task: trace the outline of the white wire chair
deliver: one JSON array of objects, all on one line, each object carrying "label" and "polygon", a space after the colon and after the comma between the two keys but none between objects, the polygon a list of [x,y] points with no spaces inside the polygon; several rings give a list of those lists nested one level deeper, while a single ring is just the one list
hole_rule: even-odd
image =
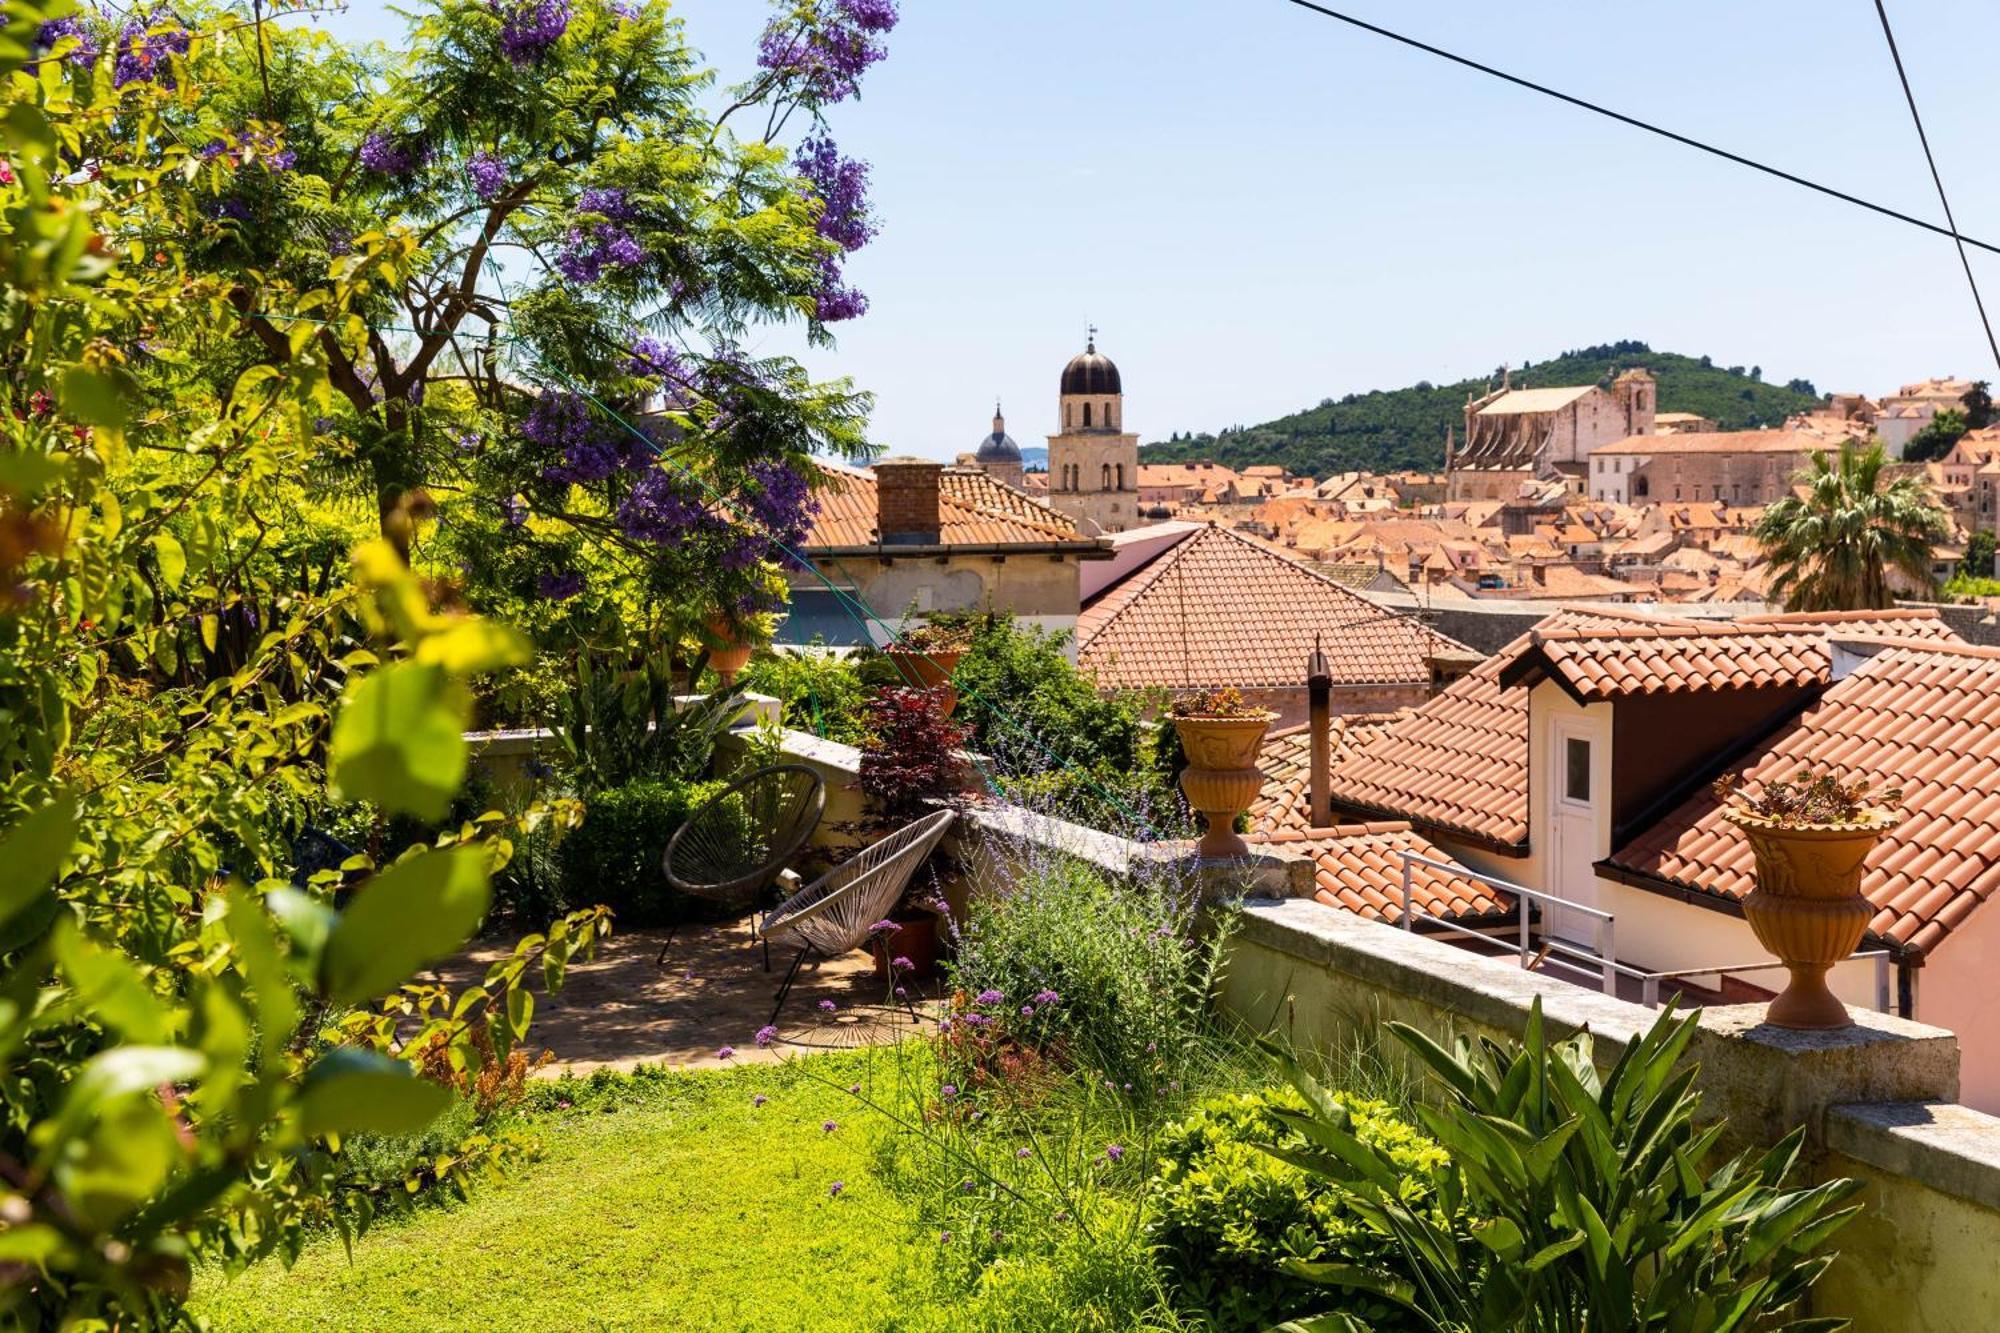
[{"label": "white wire chair", "polygon": [[870,927],[892,909],[916,871],[948,832],[956,813],[945,809],[925,816],[879,841],[833,869],[763,917],[760,930],[766,941],[797,942],[800,947],[778,992],[770,1021],[774,1025],[801,966],[810,952],[831,959],[857,947],[867,939]]}]

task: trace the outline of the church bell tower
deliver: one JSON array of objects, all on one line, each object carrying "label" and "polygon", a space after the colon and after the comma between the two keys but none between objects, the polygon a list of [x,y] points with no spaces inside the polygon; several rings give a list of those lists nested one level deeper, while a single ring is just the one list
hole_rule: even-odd
[{"label": "church bell tower", "polygon": [[1059,433],[1049,437],[1049,503],[1076,518],[1086,533],[1113,533],[1141,525],[1138,500],[1138,436],[1123,431],[1122,381],[1116,364],[1095,349],[1095,327],[1091,328],[1085,351],[1071,360],[1062,372],[1059,396]]}]

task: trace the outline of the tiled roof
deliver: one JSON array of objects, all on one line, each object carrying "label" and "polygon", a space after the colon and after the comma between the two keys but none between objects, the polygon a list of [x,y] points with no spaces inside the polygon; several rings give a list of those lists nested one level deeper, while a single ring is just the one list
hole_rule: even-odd
[{"label": "tiled roof", "polygon": [[[974,468],[945,467],[940,475],[941,543],[948,545],[990,545],[1068,543],[1092,545],[1092,540],[1081,535],[1072,518]],[[822,482],[814,489],[820,504],[807,544],[807,550],[874,546],[879,540],[876,480],[872,473],[821,463]]]},{"label": "tiled roof", "polygon": [[1554,412],[1593,392],[1595,385],[1508,390],[1475,413],[1480,416]]},{"label": "tiled roof", "polygon": [[[1281,834],[1259,840],[1314,858],[1317,901],[1376,921],[1399,923],[1402,918],[1404,851],[1447,864],[1458,864],[1402,822],[1389,821],[1343,825],[1306,833]],[[1503,916],[1515,908],[1513,897],[1460,874],[1420,865],[1412,871],[1411,897],[1420,915],[1460,921]]]},{"label": "tiled roof", "polygon": [[1831,659],[1824,635],[1809,628],[1769,625],[1622,625],[1612,629],[1563,629],[1530,631],[1530,643],[1500,675],[1504,685],[1550,675],[1559,681],[1573,697],[1591,702],[1634,695],[1784,686],[1800,687],[1821,682],[1829,675]]},{"label": "tiled roof", "polygon": [[[1593,632],[1607,644],[1624,644],[1643,661],[1663,651],[1663,634],[1758,634],[1758,626],[1792,630],[1790,651],[1797,652],[1799,638],[1812,637],[1823,678],[1831,665],[1819,634],[1837,637],[1883,637],[1927,642],[1952,633],[1933,611],[1848,613],[1813,616],[1765,616],[1716,625],[1611,608],[1570,608],[1546,619],[1419,708],[1413,709],[1333,766],[1331,789],[1336,804],[1411,820],[1436,830],[1505,848],[1524,848],[1528,839],[1528,684],[1513,683],[1513,666],[1542,639],[1558,635],[1571,642]],[[1759,645],[1760,654],[1777,645]]]},{"label": "tiled roof", "polygon": [[[1331,790],[1335,802],[1403,817],[1482,842],[1510,847],[1525,845],[1528,837],[1528,687],[1502,687],[1501,671],[1531,644],[1525,634],[1333,767]],[[1567,609],[1540,622],[1541,630],[1658,622],[1632,613]]]},{"label": "tiled roof", "polygon": [[1277,549],[1225,528],[1211,526],[1176,545],[1094,599],[1078,619],[1079,666],[1106,687],[1181,686],[1302,687],[1307,661],[1317,639],[1324,645],[1335,684],[1425,684],[1432,678],[1428,659],[1438,651],[1464,652],[1464,647],[1406,615],[1384,609]]},{"label": "tiled roof", "polygon": [[1591,456],[1652,456],[1681,454],[1806,453],[1837,447],[1841,440],[1866,431],[1864,427],[1849,431],[1835,432],[1810,429],[1782,429],[1715,432],[1679,432],[1670,434],[1634,436],[1590,450]]},{"label": "tiled roof", "polygon": [[[1249,810],[1252,829],[1261,834],[1304,831],[1312,827],[1309,806],[1310,758],[1310,728],[1305,723],[1268,735],[1260,751],[1259,766],[1265,775],[1263,788]],[[1404,716],[1404,712],[1333,715],[1329,723],[1329,763],[1336,763],[1386,725]]]},{"label": "tiled roof", "polygon": [[1961,641],[1959,636],[1934,608],[1896,608],[1892,609],[1835,612],[1802,612],[1741,617],[1736,623],[1740,625],[1770,625],[1813,629],[1834,637],[1886,637],[1947,642]]},{"label": "tiled roof", "polygon": [[[1807,767],[1869,777],[1875,788],[1900,787],[1906,817],[1874,850],[1863,873],[1862,891],[1878,909],[1869,927],[1876,937],[1920,954],[1934,948],[2000,887],[2000,649],[1922,642],[1882,648],[1771,738],[1743,766],[1751,784]],[[1612,865],[1700,893],[1740,900],[1752,887],[1754,865],[1744,835],[1721,818],[1715,797],[1705,790],[1613,852]]]}]

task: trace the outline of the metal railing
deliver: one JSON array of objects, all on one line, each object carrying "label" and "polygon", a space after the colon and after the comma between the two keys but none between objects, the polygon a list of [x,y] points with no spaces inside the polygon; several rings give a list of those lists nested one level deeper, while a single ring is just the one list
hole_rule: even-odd
[{"label": "metal railing", "polygon": [[[1522,904],[1518,912],[1516,950],[1524,970],[1536,970],[1543,961],[1553,955],[1599,974],[1602,992],[1615,997],[1620,976],[1638,982],[1642,1004],[1659,1008],[1662,982],[1728,975],[1782,969],[1786,964],[1772,959],[1738,965],[1707,966],[1663,971],[1645,971],[1617,961],[1614,913],[1406,850],[1397,852],[1402,861],[1401,926],[1412,932],[1420,920],[1442,930],[1490,944],[1498,940],[1498,936],[1416,910],[1413,903],[1415,869],[1421,865],[1459,879],[1473,881],[1515,896]],[[1539,946],[1533,941],[1528,901],[1580,914],[1594,922],[1595,951],[1543,932]],[[1876,1010],[1892,1013],[1890,954],[1883,949],[1851,954],[1846,961],[1874,961]]]}]

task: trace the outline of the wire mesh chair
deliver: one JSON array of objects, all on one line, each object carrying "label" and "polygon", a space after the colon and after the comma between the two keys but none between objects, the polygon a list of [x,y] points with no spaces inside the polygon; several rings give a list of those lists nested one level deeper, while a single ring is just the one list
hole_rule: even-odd
[{"label": "wire mesh chair", "polygon": [[[813,768],[800,764],[781,764],[753,770],[707,800],[673,833],[663,856],[663,871],[670,886],[682,893],[738,912],[752,907],[811,836],[822,815],[826,799],[823,780]],[[662,963],[675,935],[671,929],[655,961]]]},{"label": "wire mesh chair", "polygon": [[945,810],[932,813],[875,843],[835,868],[763,917],[761,930],[767,944],[797,942],[800,947],[779,990],[769,1023],[774,1025],[800,968],[809,952],[830,959],[856,948],[867,939],[870,927],[892,909],[911,879],[950,828],[956,813]]}]

